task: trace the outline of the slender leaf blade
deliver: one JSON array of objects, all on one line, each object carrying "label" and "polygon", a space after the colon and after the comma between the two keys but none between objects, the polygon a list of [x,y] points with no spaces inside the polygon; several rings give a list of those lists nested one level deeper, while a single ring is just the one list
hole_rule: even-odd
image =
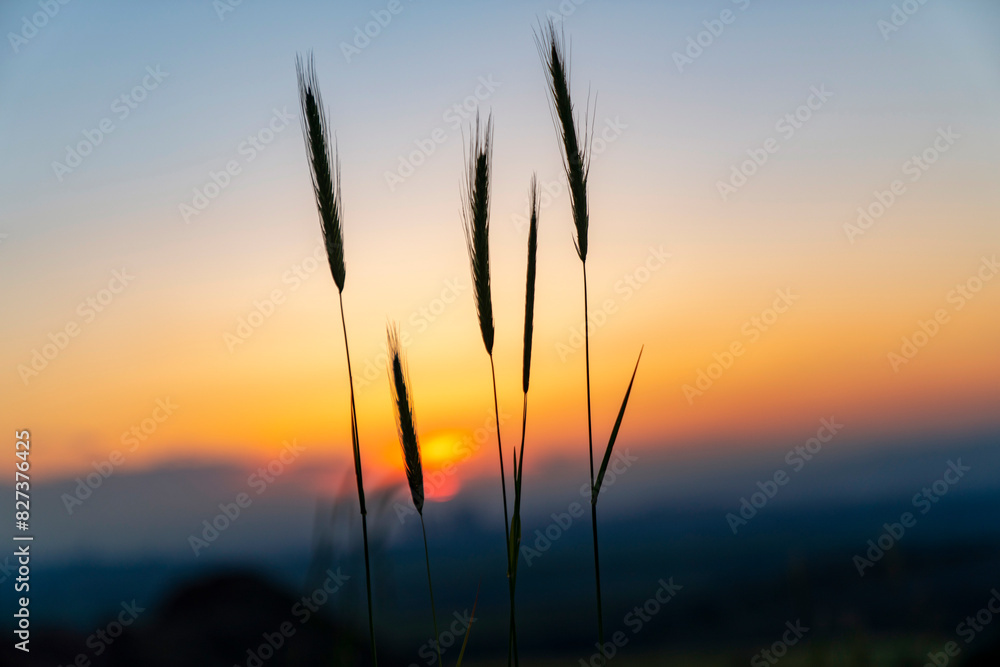
[{"label": "slender leaf blade", "polygon": [[475,613],[479,595],[479,587],[477,587],[477,593],[472,610],[461,649],[457,660],[456,667],[461,667],[471,631],[472,624],[475,620]]},{"label": "slender leaf blade", "polygon": [[617,438],[632,388],[644,347],[641,349],[619,412],[610,437],[609,442],[592,491],[592,504],[596,504],[597,499],[613,450],[614,445]]}]

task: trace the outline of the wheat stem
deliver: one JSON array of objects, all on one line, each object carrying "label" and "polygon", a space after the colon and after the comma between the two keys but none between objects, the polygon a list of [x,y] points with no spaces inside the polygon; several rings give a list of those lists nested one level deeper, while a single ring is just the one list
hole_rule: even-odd
[{"label": "wheat stem", "polygon": [[377,666],[377,659],[374,624],[373,617],[372,592],[371,576],[367,521],[367,514],[362,514],[363,543],[366,575],[366,587],[368,607],[368,613],[370,637],[370,645],[373,661],[373,665]]},{"label": "wheat stem", "polygon": [[607,658],[604,647],[604,638],[601,587],[598,540],[597,517],[596,503],[592,503],[591,507],[593,534],[593,539],[595,566],[596,594],[598,615],[598,627],[599,645],[604,664],[607,662]]},{"label": "wheat stem", "polygon": [[[591,489],[594,485],[594,467],[593,450],[591,392],[589,346],[589,323],[586,261],[583,260],[584,311],[585,315],[585,350],[586,372],[588,435]],[[596,504],[592,504],[592,524],[595,570],[596,596],[599,644],[601,654],[606,663],[604,647],[603,616],[601,589]]]},{"label": "wheat stem", "polygon": [[[519,666],[519,659],[517,649],[516,618],[515,607],[516,597],[515,593],[516,587],[516,577],[517,561],[519,557],[519,534],[511,537],[515,542],[514,549],[510,550],[510,604],[511,612],[510,617],[511,635],[510,639],[509,656],[513,655],[513,663],[515,667]],[[521,484],[522,480],[525,437],[526,433],[527,389],[523,394],[522,417],[522,428],[520,452],[515,459],[514,475],[515,479],[515,502],[514,513],[515,519],[518,523],[518,531],[520,531]]]},{"label": "wheat stem", "polygon": [[530,197],[531,215],[529,227],[526,273],[525,306],[522,376],[523,401],[522,406],[522,427],[520,452],[514,451],[514,507],[512,516],[508,550],[508,563],[511,605],[508,665],[512,659],[515,667],[519,665],[516,628],[516,578],[522,527],[521,517],[524,452],[526,428],[527,399],[530,382],[531,353],[533,334],[533,319],[537,262],[537,241],[539,201],[536,175],[532,174],[530,186]]},{"label": "wheat stem", "polygon": [[[493,385],[493,392],[498,443],[502,489],[502,493],[504,512],[505,542],[508,553],[510,548],[509,518],[503,458],[499,417],[496,380],[494,360],[492,354],[490,354],[490,360]],[[507,574],[509,578],[510,573],[510,565],[508,561]]]},{"label": "wheat stem", "polygon": [[377,665],[377,656],[373,615],[371,574],[367,522],[367,512],[364,492],[359,440],[357,425],[356,406],[348,339],[343,304],[343,292],[339,291],[339,302],[344,338],[350,389],[351,424],[352,430],[352,443],[356,467],[356,476],[363,533],[363,544],[365,565],[368,614],[370,641],[370,648],[372,655],[373,665]]},{"label": "wheat stem", "polygon": [[589,349],[589,328],[588,295],[587,282],[586,263],[584,260],[583,264],[584,311],[585,313],[585,353],[586,375],[587,408],[588,428],[588,449],[589,453],[591,486],[593,486],[594,480],[594,469],[592,423],[591,392]]},{"label": "wheat stem", "polygon": [[429,559],[429,554],[423,514],[419,512],[425,552],[425,558],[429,588],[432,611],[432,619],[434,631],[434,643],[437,651],[438,665],[442,665],[440,649],[440,637],[436,617],[436,608],[434,598],[433,589]]}]

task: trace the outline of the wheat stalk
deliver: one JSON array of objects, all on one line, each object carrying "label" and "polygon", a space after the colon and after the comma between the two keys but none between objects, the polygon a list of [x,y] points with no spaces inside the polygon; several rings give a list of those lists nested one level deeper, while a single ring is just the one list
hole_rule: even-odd
[{"label": "wheat stalk", "polygon": [[391,360],[390,383],[392,397],[395,408],[397,431],[402,450],[405,471],[412,501],[420,519],[423,538],[434,631],[434,642],[438,655],[438,665],[442,665],[432,583],[426,531],[423,517],[424,493],[421,454],[416,428],[412,402],[409,389],[410,383],[405,361],[402,356],[397,326],[390,326],[387,331],[389,356]]},{"label": "wheat stalk", "polygon": [[[585,124],[580,132],[576,124],[568,77],[568,67],[563,38],[556,30],[552,21],[534,37],[545,67],[551,101],[558,131],[561,137],[562,156],[569,188],[573,218],[576,234],[574,243],[583,268],[588,419],[588,441],[590,460],[591,486],[594,481],[589,351],[589,328],[586,262],[588,250],[589,215],[587,196],[587,182],[589,174],[589,143]],[[585,142],[580,144],[579,135],[584,136]]]},{"label": "wheat stalk", "polygon": [[[504,515],[505,543],[505,553],[510,554],[509,518],[499,416],[495,368],[493,355],[494,335],[494,325],[491,293],[489,247],[489,213],[493,126],[491,115],[483,127],[478,112],[469,147],[467,170],[464,185],[463,227],[470,261],[475,301],[483,342],[490,359],[497,433]],[[516,642],[511,623],[511,641]],[[506,576],[510,576],[509,557]]]},{"label": "wheat stalk", "polygon": [[530,379],[530,370],[535,292],[539,198],[537,187],[537,178],[533,173],[530,186],[530,216],[527,265],[522,376],[523,401],[522,410],[522,427],[520,453],[514,452],[514,507],[511,520],[510,543],[508,555],[511,607],[511,639],[509,652],[513,654],[514,664],[517,666],[515,596],[517,567],[522,528],[521,516],[523,467],[526,426],[527,397]]},{"label": "wheat stalk", "polygon": [[327,118],[318,84],[313,57],[311,52],[307,61],[300,56],[296,56],[296,74],[302,116],[301,121],[321,228],[332,276],[337,287],[349,378],[352,446],[360,510],[362,522],[371,653],[373,664],[377,666],[377,658],[373,614],[371,576],[366,509],[352,372],[343,302],[343,293],[346,275],[341,210],[340,168],[335,147],[331,144]]},{"label": "wheat stalk", "polygon": [[591,505],[597,615],[599,645],[603,661],[607,661],[604,645],[603,612],[601,589],[597,510],[597,496],[632,386],[626,395],[599,474],[595,479],[594,465],[589,342],[589,321],[586,260],[588,255],[589,212],[587,197],[592,132],[586,121],[578,128],[571,96],[569,80],[569,69],[564,36],[556,31],[555,24],[551,21],[535,33],[536,46],[544,64],[554,119],[560,136],[564,169],[566,174],[576,235],[574,243],[582,265],[583,279],[588,438],[588,448],[592,497]]}]

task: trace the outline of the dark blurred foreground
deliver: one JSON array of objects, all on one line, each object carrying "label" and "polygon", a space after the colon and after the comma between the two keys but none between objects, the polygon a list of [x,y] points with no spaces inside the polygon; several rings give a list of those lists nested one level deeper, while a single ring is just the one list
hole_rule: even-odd
[{"label": "dark blurred foreground", "polygon": [[[622,664],[848,666],[1000,665],[997,643],[1000,616],[989,609],[1000,583],[1000,545],[995,496],[949,497],[860,576],[854,560],[899,508],[899,503],[770,511],[757,517],[746,534],[732,535],[718,510],[680,508],[607,521],[602,536],[606,634]],[[364,665],[369,663],[361,565],[356,554],[319,549],[253,569],[146,562],[127,565],[84,563],[37,571],[39,589],[32,601],[38,613],[29,657],[3,646],[3,665],[160,666]],[[589,523],[584,520],[567,528],[533,559],[522,558],[519,579],[519,635],[523,664],[596,665]],[[445,665],[454,665],[473,603],[478,604],[467,655],[468,665],[505,663],[506,603],[502,556],[494,547],[503,537],[453,516],[447,524],[429,525]],[[421,544],[414,539],[380,547],[374,561],[380,660],[384,665],[431,665],[435,662]],[[99,617],[55,624],[51,620],[71,606],[105,609]],[[118,637],[115,620],[134,611],[142,609]],[[545,547],[532,527],[524,540],[533,547]]]},{"label": "dark blurred foreground", "polygon": [[[600,537],[606,640],[616,662],[629,665],[935,667],[1000,667],[1000,491],[998,433],[967,440],[879,449],[832,449],[754,512],[743,507],[744,523],[730,518],[782,467],[773,452],[755,453],[742,460],[647,462],[628,471],[627,482],[603,490]],[[41,489],[31,572],[31,654],[13,651],[11,594],[0,623],[9,640],[0,645],[0,664],[89,667],[174,665],[242,667],[368,664],[368,630],[356,499],[321,506],[310,523],[314,502],[295,482],[269,492],[201,554],[192,553],[187,534],[234,492],[218,470],[171,470],[114,477],[84,506],[70,516],[58,501],[65,489]],[[597,665],[593,559],[589,513],[582,510],[576,484],[537,470],[531,514],[526,515],[518,577],[518,633],[523,665]],[[475,604],[467,665],[505,665],[508,605],[499,503],[476,503],[474,495],[431,505],[426,513],[443,661],[454,666]],[[436,659],[419,522],[388,494],[372,496],[372,564],[379,657],[382,665],[435,666]],[[0,553],[0,584],[11,587],[11,557]],[[966,473],[947,482],[952,463],[962,461]]]}]

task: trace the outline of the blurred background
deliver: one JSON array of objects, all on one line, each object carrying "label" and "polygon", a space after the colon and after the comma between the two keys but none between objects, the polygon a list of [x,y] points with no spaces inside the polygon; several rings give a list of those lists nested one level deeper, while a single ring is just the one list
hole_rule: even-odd
[{"label": "blurred background", "polygon": [[[605,628],[625,638],[616,655],[631,664],[878,665],[994,664],[1000,544],[1000,412],[998,173],[1000,86],[1000,7],[989,0],[765,3],[749,0],[655,2],[576,0],[491,3],[415,0],[346,3],[197,0],[155,4],[10,0],[0,7],[6,43],[0,51],[0,319],[4,433],[32,432],[32,654],[2,648],[8,664],[153,665],[366,664],[367,625],[346,377],[336,293],[322,248],[299,117],[293,58],[312,49],[342,162],[347,278],[345,292],[372,537],[376,619],[385,664],[434,665],[419,524],[406,492],[383,356],[387,321],[399,321],[409,361],[429,499],[425,511],[441,626],[461,629],[442,659],[453,664],[474,602],[477,606],[466,661],[484,665],[505,661],[507,599],[489,363],[479,334],[460,219],[464,145],[476,113],[493,113],[495,125],[491,242],[500,415],[506,446],[518,439],[528,180],[536,171],[542,193],[534,349],[525,463],[525,522],[518,591],[519,641],[525,664],[596,664],[580,273],[559,149],[533,30],[550,19],[571,43],[573,95],[593,129],[589,273],[595,446],[603,451],[640,345],[645,349],[600,506]],[[296,630],[269,656],[261,648],[286,621]],[[16,557],[0,557],[0,582],[12,592]]]}]

